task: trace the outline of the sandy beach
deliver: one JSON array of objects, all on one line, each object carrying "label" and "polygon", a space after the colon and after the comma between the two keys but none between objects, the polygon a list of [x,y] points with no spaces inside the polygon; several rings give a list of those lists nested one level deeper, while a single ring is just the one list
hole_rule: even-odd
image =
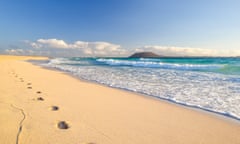
[{"label": "sandy beach", "polygon": [[1,144],[81,144],[182,144],[240,144],[240,126],[239,122],[197,110],[190,109],[182,106],[132,93],[80,80],[61,72],[42,68],[25,61],[31,59],[43,60],[47,58],[41,57],[5,56],[0,56],[0,78],[1,82],[0,91],[0,130],[1,128],[0,141]]}]

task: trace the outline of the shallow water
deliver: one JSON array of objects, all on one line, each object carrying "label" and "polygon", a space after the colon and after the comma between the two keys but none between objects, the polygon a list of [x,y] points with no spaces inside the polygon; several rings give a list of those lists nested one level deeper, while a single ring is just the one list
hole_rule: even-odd
[{"label": "shallow water", "polygon": [[236,58],[173,58],[151,59],[106,58],[55,58],[43,64],[42,65],[68,72],[82,79],[92,81],[109,86],[123,89],[145,94],[189,106],[195,107],[214,112],[240,120],[240,59]]}]

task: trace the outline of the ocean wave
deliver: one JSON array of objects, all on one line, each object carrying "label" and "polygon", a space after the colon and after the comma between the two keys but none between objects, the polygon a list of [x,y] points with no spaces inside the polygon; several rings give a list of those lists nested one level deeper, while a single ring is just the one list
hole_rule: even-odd
[{"label": "ocean wave", "polygon": [[215,73],[207,73],[195,71],[180,71],[172,69],[164,69],[144,68],[140,69],[135,67],[108,67],[100,65],[82,66],[75,65],[61,64],[57,61],[57,63],[51,63],[48,66],[70,73],[82,79],[92,81],[112,87],[123,89],[156,97],[180,104],[201,109],[234,118],[240,120],[240,107],[239,105],[240,101],[239,97],[240,91],[240,78],[237,76],[233,76]]},{"label": "ocean wave", "polygon": [[128,66],[137,67],[154,68],[159,68],[170,69],[187,70],[202,70],[207,69],[207,70],[211,69],[215,69],[223,67],[223,65],[217,64],[187,64],[171,63],[161,62],[160,60],[154,59],[148,59],[142,58],[139,60],[130,60],[112,59],[105,59],[101,58],[96,60],[97,61],[101,63],[103,63],[107,65],[114,66]]},{"label": "ocean wave", "polygon": [[91,64],[90,61],[86,60],[88,59],[84,60],[83,58],[79,59],[71,58],[53,58],[55,59],[51,59],[48,63],[50,65],[86,65]]}]

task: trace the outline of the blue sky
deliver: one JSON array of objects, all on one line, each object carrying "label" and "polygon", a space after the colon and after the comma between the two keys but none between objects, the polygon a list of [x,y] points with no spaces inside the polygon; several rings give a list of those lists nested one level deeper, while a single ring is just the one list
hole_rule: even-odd
[{"label": "blue sky", "polygon": [[223,55],[240,54],[240,8],[240,1],[236,0],[20,0],[0,0],[0,48],[2,52],[15,53],[18,49],[18,52],[26,53],[31,50],[32,53],[53,54],[58,51],[59,54],[69,52],[69,56],[77,51],[82,55],[101,55],[122,54],[122,55],[137,51],[152,51],[169,55],[196,55],[196,53],[203,55]]}]

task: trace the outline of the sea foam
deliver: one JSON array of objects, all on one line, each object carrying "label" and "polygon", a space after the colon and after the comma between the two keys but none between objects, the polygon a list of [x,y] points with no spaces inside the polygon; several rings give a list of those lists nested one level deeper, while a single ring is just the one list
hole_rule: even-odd
[{"label": "sea foam", "polygon": [[206,64],[202,65],[190,64],[183,64],[179,63],[171,64],[162,63],[161,60],[155,60],[143,59],[136,60],[102,59],[72,59],[62,58],[58,59],[53,59],[44,66],[53,67],[68,72],[83,79],[100,83],[112,87],[123,89],[156,97],[188,106],[195,107],[210,111],[231,117],[240,120],[240,75],[229,75],[207,71],[202,71],[202,68],[206,69],[219,67],[222,64]]}]

